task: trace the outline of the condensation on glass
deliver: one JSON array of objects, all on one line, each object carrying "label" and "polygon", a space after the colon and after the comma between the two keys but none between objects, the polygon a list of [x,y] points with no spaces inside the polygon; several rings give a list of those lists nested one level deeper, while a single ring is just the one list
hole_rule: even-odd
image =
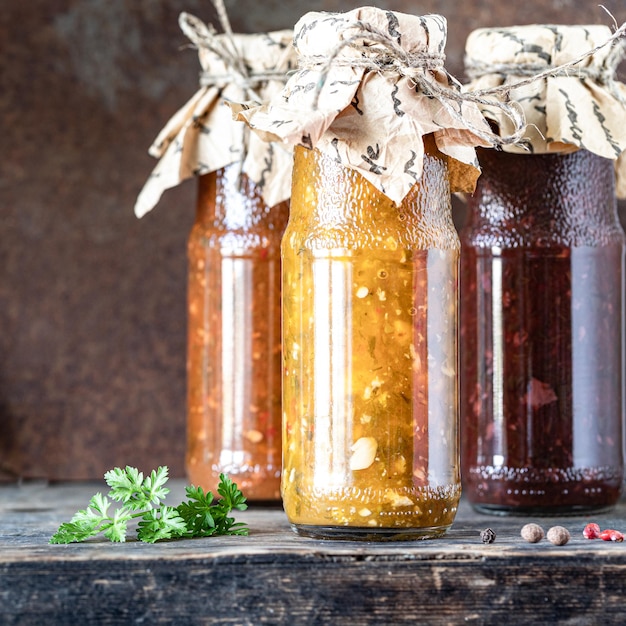
[{"label": "condensation on glass", "polygon": [[198,178],[199,190],[196,219],[188,240],[189,273],[188,282],[188,426],[187,469],[190,482],[215,491],[221,471],[228,474],[250,500],[275,500],[280,499],[281,442],[280,243],[288,217],[288,203],[284,202],[270,209],[263,201],[256,187],[241,171],[237,163]]},{"label": "condensation on glass", "polygon": [[453,522],[460,496],[457,372],[457,284],[459,241],[451,219],[447,165],[427,135],[423,176],[399,207],[358,174],[316,151],[296,147],[290,219],[282,245],[283,277],[283,356],[284,466],[282,498],[289,521],[298,534],[324,538],[381,539],[425,538],[442,535]]},{"label": "condensation on glass", "polygon": [[616,212],[613,162],[586,151],[554,155],[526,155],[480,150],[479,157],[483,172],[474,195],[468,199],[469,219],[461,234],[461,344],[462,366],[461,405],[464,492],[475,507],[486,512],[540,514],[573,513],[610,507],[620,498],[623,478],[622,431],[624,408],[624,237]]}]

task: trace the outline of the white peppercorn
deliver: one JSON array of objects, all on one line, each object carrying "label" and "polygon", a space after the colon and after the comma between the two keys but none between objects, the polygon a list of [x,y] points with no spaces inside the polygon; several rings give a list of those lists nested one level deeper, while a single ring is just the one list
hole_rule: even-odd
[{"label": "white peppercorn", "polygon": [[552,543],[559,546],[567,544],[570,538],[570,534],[568,530],[561,526],[554,526],[549,529],[547,535],[547,539]]},{"label": "white peppercorn", "polygon": [[530,543],[536,543],[542,540],[544,536],[544,531],[542,527],[535,523],[528,523],[522,527],[520,534],[523,539]]}]

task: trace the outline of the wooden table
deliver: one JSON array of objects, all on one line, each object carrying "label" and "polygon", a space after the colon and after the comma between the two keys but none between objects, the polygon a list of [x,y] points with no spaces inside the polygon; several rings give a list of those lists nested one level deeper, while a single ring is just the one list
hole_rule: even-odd
[{"label": "wooden table", "polygon": [[[0,487],[0,624],[294,624],[529,624],[560,623],[573,625],[626,623],[626,544],[584,540],[581,531],[588,520],[626,531],[626,501],[611,513],[586,517],[533,519],[547,528],[557,523],[569,529],[573,537],[566,546],[556,547],[546,541],[528,545],[518,534],[527,519],[478,515],[463,501],[454,526],[444,538],[417,542],[371,543],[315,540],[297,537],[291,530],[280,508],[253,508],[236,516],[249,524],[251,536],[169,541],[152,545],[131,541],[119,545],[97,540],[81,544],[48,545],[49,536],[97,491],[107,491],[104,484],[49,485],[38,482]],[[171,481],[167,502],[175,504],[183,498],[183,482]],[[478,533],[489,526],[498,534],[495,543],[484,546]]]}]

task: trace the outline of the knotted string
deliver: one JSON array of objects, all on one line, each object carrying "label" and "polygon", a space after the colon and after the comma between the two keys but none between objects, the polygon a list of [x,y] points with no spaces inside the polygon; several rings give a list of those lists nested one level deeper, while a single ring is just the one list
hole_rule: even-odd
[{"label": "knotted string", "polygon": [[[314,101],[317,109],[320,95],[331,68],[343,66],[358,67],[381,74],[391,73],[409,78],[425,95],[436,97],[453,117],[464,124],[470,131],[492,145],[500,147],[520,143],[524,135],[525,119],[521,106],[511,98],[511,91],[547,77],[565,75],[583,61],[608,45],[614,47],[602,66],[597,71],[587,68],[578,68],[578,72],[599,81],[608,87],[617,98],[623,102],[623,98],[613,86],[615,69],[623,57],[623,48],[617,41],[626,36],[626,22],[619,29],[613,17],[616,28],[615,32],[603,43],[567,63],[554,67],[532,65],[522,66],[514,64],[488,65],[477,62],[470,66],[470,73],[509,73],[523,75],[529,77],[514,83],[470,92],[461,90],[461,85],[444,67],[445,55],[427,52],[410,53],[403,49],[389,34],[360,21],[346,25],[343,31],[356,29],[357,33],[341,41],[327,57],[303,57],[300,62],[301,68],[318,70],[320,74]],[[482,107],[498,108],[512,121],[514,130],[511,134],[503,136],[482,127],[478,128],[464,117],[462,108],[464,103],[472,103]],[[347,47],[357,50],[362,56],[354,58],[339,56]],[[448,85],[444,86],[431,75],[442,72],[447,79]],[[379,44],[372,48],[369,44]]]},{"label": "knotted string", "polygon": [[[239,87],[246,94],[245,99],[254,101],[260,104],[264,102],[256,90],[269,80],[278,80],[285,83],[287,79],[285,70],[265,69],[256,72],[250,68],[236,44],[235,39],[223,0],[212,0],[218,16],[224,35],[219,35],[212,24],[206,24],[196,17],[183,11],[179,17],[179,27],[198,50],[205,49],[209,51],[222,61],[225,67],[225,73],[220,74],[204,71],[200,74],[200,87],[214,87],[220,89],[233,84]],[[244,154],[248,152],[251,131],[246,125],[242,125]],[[243,177],[244,157],[238,161],[238,185],[243,186]]]},{"label": "knotted string", "polygon": [[[459,121],[473,133],[490,144],[500,146],[517,143],[522,139],[525,126],[525,119],[520,105],[515,102],[501,101],[483,98],[472,93],[461,91],[461,84],[444,69],[445,54],[431,53],[425,49],[418,52],[408,52],[387,33],[361,21],[356,21],[347,25],[343,31],[356,30],[357,33],[344,39],[325,57],[301,57],[300,68],[320,71],[320,76],[316,90],[314,105],[317,108],[321,92],[326,82],[331,68],[345,66],[362,68],[382,74],[399,75],[408,78],[424,95],[436,97],[453,118]],[[487,105],[501,109],[513,122],[514,130],[512,134],[502,137],[491,131],[487,125],[477,127],[463,116],[463,105],[467,103]],[[361,57],[338,56],[348,47],[360,52]],[[435,73],[441,73],[447,78],[448,86],[440,84],[435,77]],[[375,48],[366,44],[378,44]]]},{"label": "knotted string", "polygon": [[198,18],[186,12],[182,12],[179,17],[180,28],[197,49],[208,49],[222,61],[226,69],[226,74],[214,74],[210,72],[202,72],[200,76],[200,85],[221,88],[234,83],[246,93],[246,98],[261,103],[262,99],[255,90],[264,82],[271,80],[279,80],[286,83],[285,70],[271,70],[254,71],[249,68],[237,46],[223,0],[211,0],[217,11],[219,20],[225,34],[219,35],[213,26],[205,24]]},{"label": "knotted string", "polygon": [[[475,79],[490,74],[499,74],[529,77],[519,81],[498,87],[474,91],[473,94],[486,95],[498,95],[531,84],[544,78],[575,75],[584,78],[588,78],[606,87],[620,101],[624,103],[623,98],[614,85],[615,70],[624,56],[624,45],[619,40],[626,36],[626,21],[604,42],[574,59],[558,66],[551,66],[544,64],[518,64],[514,63],[494,64],[485,63],[475,60],[466,59],[466,69],[469,79]],[[609,45],[613,47],[600,67],[575,67]]]}]

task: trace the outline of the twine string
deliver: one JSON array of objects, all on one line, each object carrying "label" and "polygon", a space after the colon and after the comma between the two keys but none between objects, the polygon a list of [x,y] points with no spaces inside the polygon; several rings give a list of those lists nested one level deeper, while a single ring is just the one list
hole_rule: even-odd
[{"label": "twine string", "polygon": [[[355,21],[345,27],[344,31],[353,30],[357,32],[339,42],[327,57],[302,57],[299,64],[302,69],[316,70],[320,73],[313,106],[317,108],[321,92],[333,67],[347,66],[361,68],[381,74],[393,74],[408,78],[425,95],[437,98],[449,114],[476,135],[490,144],[500,146],[519,142],[523,136],[525,120],[522,110],[518,103],[496,100],[461,91],[461,85],[444,67],[445,55],[429,52],[425,49],[417,52],[408,52],[397,43],[389,34],[361,21]],[[478,127],[465,117],[462,106],[469,103],[487,105],[501,109],[513,122],[514,130],[510,135],[501,136],[493,132],[487,125]],[[347,48],[354,49],[360,53],[361,57],[339,56]],[[437,73],[445,75],[448,85],[443,85],[436,78]]]},{"label": "twine string", "polygon": [[[467,73],[470,79],[478,78],[488,74],[498,74],[522,76],[527,76],[521,80],[497,87],[479,90],[472,92],[481,96],[498,95],[529,85],[545,78],[574,75],[591,79],[606,87],[615,97],[624,102],[623,98],[615,87],[615,70],[624,57],[624,45],[620,40],[626,36],[626,21],[605,41],[572,60],[557,66],[548,66],[544,64],[518,64],[514,63],[498,64],[483,63],[475,60],[466,61]],[[611,49],[601,66],[595,68],[591,67],[576,67],[581,63],[606,47],[611,45]]]},{"label": "twine string", "polygon": [[[225,67],[225,72],[220,74],[204,71],[200,73],[200,87],[213,87],[220,89],[233,84],[241,88],[246,95],[246,99],[253,100],[260,104],[263,100],[255,90],[269,80],[279,80],[286,83],[286,72],[276,69],[264,69],[260,71],[255,71],[249,68],[236,44],[235,39],[223,0],[211,0],[217,12],[219,21],[224,34],[220,36],[212,24],[206,24],[196,17],[183,11],[179,17],[179,25],[182,31],[198,50],[206,49],[212,53],[221,60]],[[247,153],[251,130],[246,125],[242,123],[244,153]],[[238,172],[237,177],[239,186],[243,186],[243,178],[244,158],[237,160],[238,166]]]},{"label": "twine string", "polygon": [[614,75],[615,68],[609,67],[605,64],[594,67],[582,67],[568,66],[563,68],[542,63],[490,63],[467,58],[465,65],[467,78],[474,80],[492,74],[513,75],[527,77],[532,77],[539,81],[539,75],[545,72],[551,77],[570,76],[574,74],[571,70],[575,68],[575,76],[583,78],[588,78],[602,84],[607,84]]},{"label": "twine string", "polygon": [[241,88],[247,94],[247,98],[261,103],[262,99],[256,90],[262,83],[271,80],[279,80],[286,83],[285,72],[280,70],[265,69],[261,71],[253,71],[248,67],[242,54],[237,47],[235,39],[223,0],[211,0],[217,11],[219,21],[223,31],[223,35],[219,35],[213,26],[205,24],[198,18],[186,12],[182,12],[179,17],[179,24],[182,31],[196,48],[209,50],[223,62],[226,72],[221,74],[206,72],[200,73],[200,86],[222,88],[230,84],[234,84]]},{"label": "twine string", "polygon": [[[624,48],[620,40],[626,36],[626,22],[619,27],[610,12],[615,25],[615,31],[606,41],[566,63],[555,67],[549,67],[532,64],[508,64],[492,65],[475,62],[468,68],[471,77],[488,73],[511,73],[526,77],[513,83],[471,92],[462,91],[461,85],[444,67],[445,56],[422,51],[415,53],[407,52],[388,34],[360,21],[349,24],[342,31],[358,31],[338,43],[327,57],[303,57],[300,61],[300,68],[317,70],[320,74],[314,101],[316,107],[331,68],[346,66],[361,68],[381,74],[390,73],[408,78],[424,95],[436,97],[453,118],[463,123],[471,132],[495,146],[518,144],[524,136],[525,118],[521,106],[511,98],[511,92],[520,87],[534,83],[544,78],[567,75],[575,68],[579,74],[593,79],[608,87],[616,98],[623,102],[623,98],[615,87],[614,78],[616,68],[623,58]],[[499,109],[513,122],[513,130],[510,134],[502,136],[483,127],[478,128],[463,115],[463,105],[467,103]],[[579,64],[607,46],[613,47],[600,68],[576,68]],[[359,57],[339,56],[347,47],[360,53]],[[448,85],[441,84],[435,77],[436,72],[446,76]]]}]

